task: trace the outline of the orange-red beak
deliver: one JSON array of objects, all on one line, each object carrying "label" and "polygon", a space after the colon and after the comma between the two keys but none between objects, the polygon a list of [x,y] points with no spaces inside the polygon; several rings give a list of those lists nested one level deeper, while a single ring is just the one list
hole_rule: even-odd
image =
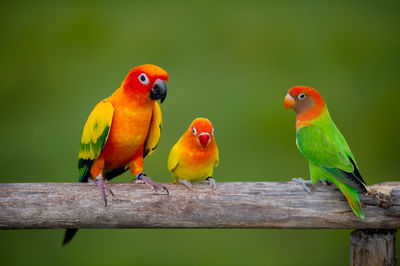
[{"label": "orange-red beak", "polygon": [[287,110],[289,108],[294,108],[295,102],[293,97],[288,93],[285,98],[284,103],[284,104]]},{"label": "orange-red beak", "polygon": [[207,145],[209,141],[210,137],[211,136],[207,133],[201,133],[198,137],[200,143],[203,147],[204,149]]}]

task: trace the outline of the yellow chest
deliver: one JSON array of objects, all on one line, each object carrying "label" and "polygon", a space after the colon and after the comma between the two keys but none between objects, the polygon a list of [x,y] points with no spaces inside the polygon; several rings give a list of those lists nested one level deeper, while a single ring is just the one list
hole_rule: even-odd
[{"label": "yellow chest", "polygon": [[190,150],[187,150],[179,152],[179,162],[176,168],[174,169],[173,174],[177,177],[191,181],[203,180],[208,177],[212,176],[213,171],[216,160],[216,152],[195,152]]}]

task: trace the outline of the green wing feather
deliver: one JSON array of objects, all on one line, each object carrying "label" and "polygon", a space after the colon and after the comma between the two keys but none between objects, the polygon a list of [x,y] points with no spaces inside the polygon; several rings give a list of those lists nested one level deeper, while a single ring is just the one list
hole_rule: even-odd
[{"label": "green wing feather", "polygon": [[315,181],[315,183],[319,179],[325,180],[326,178],[335,184],[340,190],[346,198],[350,206],[354,212],[357,216],[363,219],[365,218],[364,212],[363,212],[359,198],[358,191],[357,189],[350,186],[342,182],[338,179],[330,177],[324,169],[318,165],[310,161],[309,162],[310,171],[313,182]]},{"label": "green wing feather", "polygon": [[148,134],[144,144],[143,155],[143,157],[145,157],[152,154],[157,147],[158,145],[161,134],[162,126],[162,116],[160,107],[158,103],[154,101],[154,105],[150,124]]},{"label": "green wing feather", "polygon": [[79,182],[87,182],[90,174],[89,171],[92,164],[94,160],[98,158],[108,138],[111,127],[114,112],[114,108],[112,104],[106,100],[102,100],[99,104],[98,103],[91,113],[84,127],[78,157],[78,166],[80,173]]},{"label": "green wing feather", "polygon": [[366,191],[365,183],[359,172],[353,155],[346,141],[329,116],[327,111],[326,115],[313,122],[309,125],[299,128],[297,132],[297,144],[300,151],[312,162],[320,167],[325,171],[345,184],[364,192]]}]

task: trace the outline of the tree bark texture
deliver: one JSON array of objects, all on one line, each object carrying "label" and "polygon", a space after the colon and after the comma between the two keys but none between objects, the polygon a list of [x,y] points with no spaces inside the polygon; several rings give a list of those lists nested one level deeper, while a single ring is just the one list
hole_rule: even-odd
[{"label": "tree bark texture", "polygon": [[351,233],[350,242],[350,246],[351,266],[397,266],[397,242],[396,240],[397,234],[396,230],[381,230],[371,229],[369,230],[356,230]]},{"label": "tree bark texture", "polygon": [[96,186],[88,183],[18,183],[0,184],[0,229],[81,228],[297,228],[301,229],[314,228],[342,228],[365,229],[371,228],[388,229],[400,228],[400,183],[390,183],[372,186],[368,195],[360,195],[366,219],[362,220],[354,215],[345,198],[334,185],[316,185],[311,187],[312,196],[305,192],[300,184],[293,182],[232,182],[230,183],[218,183],[215,191],[205,184],[194,184],[192,191],[179,184],[165,184],[170,192],[170,196],[160,191],[156,193],[143,184],[127,183],[108,183],[116,196],[108,195],[109,200],[107,208]]}]

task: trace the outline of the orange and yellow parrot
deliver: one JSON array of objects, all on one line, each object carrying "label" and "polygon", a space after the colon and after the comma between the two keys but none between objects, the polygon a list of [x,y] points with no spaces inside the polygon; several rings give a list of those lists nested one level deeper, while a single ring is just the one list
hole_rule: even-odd
[{"label": "orange and yellow parrot", "polygon": [[[160,107],[156,100],[160,99],[161,103],[165,100],[167,91],[166,86],[169,74],[161,68],[154,65],[147,64],[135,67],[130,71],[120,87],[109,97],[97,104],[91,113],[84,127],[78,156],[79,182],[89,182],[94,184],[98,187],[107,206],[106,190],[113,195],[112,190],[107,186],[107,181],[129,170],[139,181],[144,183],[154,190],[162,189],[169,193],[166,187],[153,181],[143,173],[143,158],[151,154],[157,146],[161,132],[162,117]],[[63,244],[68,243],[76,233],[77,229],[67,229]]]},{"label": "orange and yellow parrot", "polygon": [[173,147],[170,153],[168,161],[168,170],[170,171],[175,183],[179,181],[181,183],[191,189],[192,188],[191,181],[204,181],[209,183],[212,188],[216,189],[216,181],[212,178],[214,167],[219,164],[219,155],[214,136],[214,129],[210,121],[204,118],[196,118],[183,135]]}]

